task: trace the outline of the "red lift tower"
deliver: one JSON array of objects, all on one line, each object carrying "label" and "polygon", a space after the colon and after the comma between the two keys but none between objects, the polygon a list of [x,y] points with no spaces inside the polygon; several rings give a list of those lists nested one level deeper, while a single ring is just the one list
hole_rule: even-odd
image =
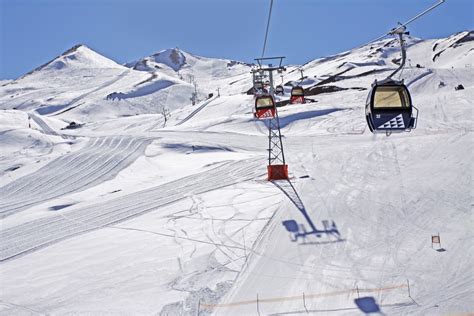
[{"label": "red lift tower", "polygon": [[[288,166],[285,161],[283,145],[280,128],[278,113],[275,105],[275,115],[266,118],[268,128],[269,132],[268,137],[268,153],[269,151],[267,169],[269,181],[276,180],[288,179]],[[259,67],[251,72],[268,75],[270,85],[269,88],[269,94],[273,100],[275,98],[275,94],[273,78],[273,72],[278,70],[278,74],[287,69],[282,66],[282,62],[285,57],[268,57],[264,58],[255,58]],[[263,64],[272,60],[277,61],[278,66],[273,66],[270,62],[267,66]]]}]

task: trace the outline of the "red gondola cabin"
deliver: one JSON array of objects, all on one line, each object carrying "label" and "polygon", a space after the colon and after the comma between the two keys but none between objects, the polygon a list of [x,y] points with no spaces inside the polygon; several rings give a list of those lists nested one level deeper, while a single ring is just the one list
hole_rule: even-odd
[{"label": "red gondola cabin", "polygon": [[290,100],[290,104],[302,104],[305,102],[304,93],[304,89],[300,86],[296,86],[292,88]]},{"label": "red gondola cabin", "polygon": [[275,90],[275,94],[278,95],[283,95],[284,93],[284,89],[282,85],[277,85],[279,86],[276,86]]},{"label": "red gondola cabin", "polygon": [[268,95],[261,95],[256,97],[255,102],[255,117],[259,119],[275,117],[276,113],[276,109],[274,100],[272,96]]}]

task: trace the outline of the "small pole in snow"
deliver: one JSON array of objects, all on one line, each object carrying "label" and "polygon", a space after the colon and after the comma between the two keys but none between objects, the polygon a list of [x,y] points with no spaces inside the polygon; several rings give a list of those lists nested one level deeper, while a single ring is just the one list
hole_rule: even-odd
[{"label": "small pole in snow", "polygon": [[438,244],[440,249],[441,249],[441,244],[439,231],[437,235],[432,235],[432,249],[434,248],[433,246],[434,244]]},{"label": "small pole in snow", "polygon": [[259,316],[260,316],[259,305],[259,301],[258,292],[257,294],[257,298],[256,302],[257,306],[257,312]]},{"label": "small pole in snow", "polygon": [[183,272],[183,269],[182,264],[180,258],[181,257],[177,257],[177,259],[180,271]]},{"label": "small pole in snow", "polygon": [[200,298],[198,301],[197,316],[201,315],[200,314]]},{"label": "small pole in snow", "polygon": [[246,259],[247,257],[246,247],[245,240],[244,229],[242,229],[243,241],[244,251],[244,255]]},{"label": "small pole in snow", "polygon": [[356,285],[356,289],[358,297],[359,299],[360,297],[360,295],[358,285]]},{"label": "small pole in snow", "polygon": [[408,297],[411,298],[412,298],[411,295],[410,284],[408,279],[407,278],[407,283],[408,293]]},{"label": "small pole in snow", "polygon": [[220,88],[217,88],[217,91],[218,95],[216,96],[220,97]]},{"label": "small pole in snow", "polygon": [[303,291],[303,301],[304,307],[307,313],[309,313],[309,312],[306,305],[305,298],[305,294]]}]

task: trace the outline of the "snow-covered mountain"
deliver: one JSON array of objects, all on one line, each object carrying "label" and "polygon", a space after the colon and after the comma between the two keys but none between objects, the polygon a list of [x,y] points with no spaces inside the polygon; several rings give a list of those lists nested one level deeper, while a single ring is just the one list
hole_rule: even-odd
[{"label": "snow-covered mountain", "polygon": [[66,68],[69,70],[79,69],[77,70],[88,69],[103,69],[114,68],[123,70],[121,66],[117,64],[113,61],[101,55],[82,44],[79,44],[74,46],[47,63],[35,69],[26,75],[37,75],[41,71],[51,71],[60,70]]},{"label": "snow-covered mountain", "polygon": [[154,73],[158,71],[166,72],[168,70],[170,74],[176,73],[182,77],[186,77],[198,80],[206,78],[223,79],[227,79],[240,72],[246,72],[251,65],[241,62],[223,59],[209,58],[193,55],[176,48],[161,51],[152,55],[130,63],[125,65],[134,69]]},{"label": "snow-covered mountain", "polygon": [[87,121],[124,116],[158,113],[165,107],[169,110],[181,108],[192,103],[190,99],[196,89],[198,93],[197,98],[203,101],[210,93],[217,94],[217,88],[222,88],[222,93],[226,93],[228,84],[248,77],[250,70],[249,65],[242,63],[225,60],[199,57],[174,49],[164,51],[123,66],[97,53],[84,45],[76,45],[59,56],[21,77],[0,87],[0,108],[7,109],[34,110],[41,114],[62,117],[68,120]]},{"label": "snow-covered mountain", "polygon": [[169,68],[174,72],[180,70],[186,63],[186,55],[177,48],[172,49],[167,49],[156,53],[152,55],[130,63],[127,63],[126,66],[130,67],[136,70],[148,71],[149,72],[154,72],[158,69]]},{"label": "snow-covered mountain", "polygon": [[[289,68],[284,77],[286,99],[293,84],[301,84],[314,102],[277,108],[291,181],[266,182],[268,130],[264,122],[253,119],[253,96],[244,94],[252,85],[249,65],[228,60],[200,57],[175,49],[165,50],[122,66],[82,45],[73,48],[30,73],[0,85],[0,314],[185,315],[228,315],[283,314],[364,315],[364,309],[389,315],[411,314],[422,315],[466,314],[474,310],[472,186],[474,70],[472,66],[474,47],[473,32],[460,32],[447,38],[428,40],[407,38],[408,58],[405,69],[395,77],[404,80],[419,111],[418,128],[408,134],[372,135],[365,126],[364,105],[372,81],[387,77],[401,62],[397,40],[387,39]],[[294,240],[284,224],[295,220],[299,232],[310,231],[312,224],[322,232]],[[190,100],[196,82],[202,101],[193,106]],[[432,245],[432,236],[440,234],[441,244]]]},{"label": "snow-covered mountain", "polygon": [[[163,107],[173,110],[189,105],[196,85],[199,99],[204,100],[210,94],[216,94],[218,88],[222,94],[231,94],[248,90],[249,86],[248,82],[250,65],[230,60],[200,57],[182,51],[176,48],[162,51],[122,66],[83,45],[76,45],[59,56],[14,81],[3,83],[0,89],[0,108],[7,109],[35,110],[42,114],[62,117],[66,120],[87,121],[131,115],[159,113]],[[302,66],[307,80],[302,82],[308,89],[315,84],[310,94],[321,89],[315,87],[323,85],[334,76],[355,76],[359,73],[378,72],[393,68],[399,59],[398,43],[396,39],[382,41],[326,58],[317,59]],[[472,42],[472,32],[465,31],[441,40],[421,40],[412,38],[408,39],[409,59],[409,66],[432,67],[440,68],[461,67],[472,64],[470,46],[462,44]],[[300,72],[291,66],[285,78],[285,83],[300,82]],[[326,88],[327,92],[335,88]]]}]

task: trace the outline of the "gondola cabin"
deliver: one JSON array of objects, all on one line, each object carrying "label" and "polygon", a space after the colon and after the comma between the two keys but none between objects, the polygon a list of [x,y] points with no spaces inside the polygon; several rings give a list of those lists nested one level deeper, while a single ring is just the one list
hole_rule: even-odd
[{"label": "gondola cabin", "polygon": [[[395,81],[391,79],[379,82],[375,81],[372,85],[372,89],[369,93],[366,103],[366,117],[369,129],[373,133],[382,132],[388,135],[393,132],[398,132],[409,131],[415,128],[418,111],[414,108],[409,91],[402,81]],[[413,109],[416,110],[416,116],[414,116]]]},{"label": "gondola cabin", "polygon": [[291,91],[290,104],[303,104],[305,101],[304,95],[304,91],[303,87],[299,86],[294,86]]},{"label": "gondola cabin", "polygon": [[275,117],[276,113],[275,101],[271,95],[260,95],[262,96],[257,96],[255,100],[255,117],[259,119]]},{"label": "gondola cabin", "polygon": [[264,88],[264,83],[260,81],[256,81],[258,82],[254,82],[254,93],[255,95],[266,94],[268,93],[268,90]]},{"label": "gondola cabin", "polygon": [[260,81],[256,81],[255,83],[254,81],[254,90],[257,91],[262,90],[264,86],[263,84],[264,83]]},{"label": "gondola cabin", "polygon": [[284,90],[283,86],[279,85],[277,86],[276,86],[275,90],[275,94],[279,95],[283,95],[284,94]]}]

